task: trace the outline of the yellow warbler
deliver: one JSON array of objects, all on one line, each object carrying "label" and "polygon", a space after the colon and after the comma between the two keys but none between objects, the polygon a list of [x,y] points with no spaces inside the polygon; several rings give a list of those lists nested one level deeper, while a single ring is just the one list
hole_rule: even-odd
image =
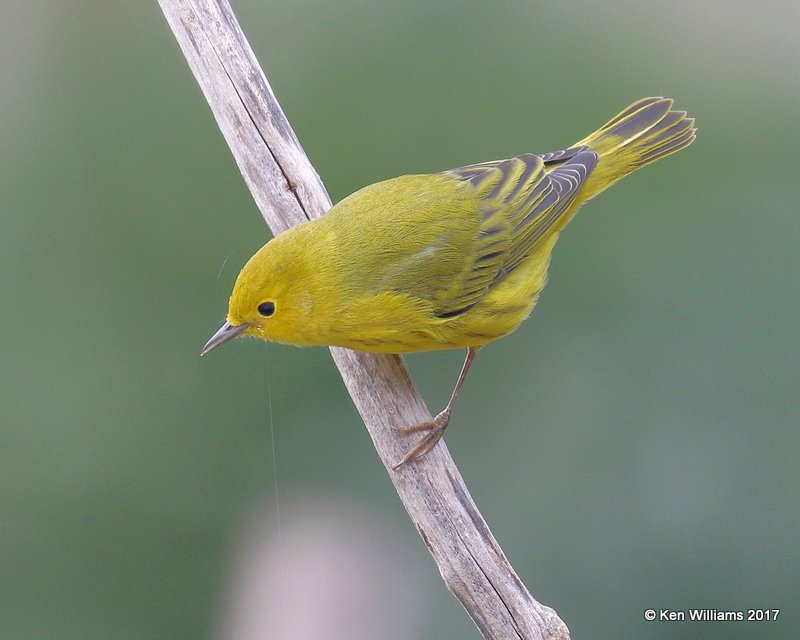
[{"label": "yellow warbler", "polygon": [[545,284],[552,250],[560,233],[580,205],[631,172],[687,146],[695,139],[694,121],[682,111],[671,111],[672,100],[654,97],[635,102],[594,133],[567,149],[465,166],[436,174],[406,175],[368,186],[345,198],[322,217],[294,227],[265,244],[243,267],[230,296],[227,320],[205,345],[202,354],[237,336],[248,335],[294,345],[335,345],[368,352],[399,353],[466,347],[467,356],[447,406],[432,422],[405,427],[406,432],[427,432],[399,464],[405,464],[432,449],[449,423],[451,412],[477,348],[515,330],[531,312]]}]

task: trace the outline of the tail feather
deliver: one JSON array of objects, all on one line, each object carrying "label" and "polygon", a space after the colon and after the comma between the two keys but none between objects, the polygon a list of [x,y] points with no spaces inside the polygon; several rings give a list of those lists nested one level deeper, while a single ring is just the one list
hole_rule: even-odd
[{"label": "tail feather", "polygon": [[686,111],[671,111],[673,100],[653,97],[639,100],[621,112],[602,127],[576,145],[586,145],[599,154],[600,158],[597,166],[590,176],[581,194],[581,200],[588,200],[628,174],[687,146],[695,139],[694,119],[687,117]]},{"label": "tail feather", "polygon": [[607,130],[621,121],[627,118],[636,112],[664,99],[657,97],[648,97],[640,100],[632,104],[614,117],[601,128],[598,132]]}]

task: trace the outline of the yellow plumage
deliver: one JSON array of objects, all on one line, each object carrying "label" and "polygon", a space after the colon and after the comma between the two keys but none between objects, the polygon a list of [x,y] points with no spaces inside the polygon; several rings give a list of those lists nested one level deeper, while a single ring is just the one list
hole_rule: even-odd
[{"label": "yellow plumage", "polygon": [[[203,353],[234,336],[244,334],[295,345],[336,345],[364,351],[395,353],[457,348],[472,349],[447,410],[447,418],[475,349],[513,331],[530,314],[546,281],[551,253],[559,234],[581,204],[631,172],[683,148],[694,140],[693,120],[680,111],[671,110],[672,100],[648,97],[631,105],[594,133],[567,149],[472,165],[434,174],[402,176],[363,188],[335,205],[324,217],[296,226],[271,240],[252,257],[239,274],[230,299],[227,322],[205,346]],[[431,434],[424,446],[411,451],[414,458],[434,445],[444,427],[433,423]]]}]

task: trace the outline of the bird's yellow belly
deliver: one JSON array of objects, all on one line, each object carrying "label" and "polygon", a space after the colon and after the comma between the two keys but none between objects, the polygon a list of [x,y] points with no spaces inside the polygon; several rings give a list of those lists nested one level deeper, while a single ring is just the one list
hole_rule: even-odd
[{"label": "bird's yellow belly", "polygon": [[532,256],[505,278],[494,285],[476,305],[463,313],[449,318],[439,318],[407,297],[397,293],[387,293],[355,303],[346,310],[340,309],[338,321],[326,324],[322,343],[363,351],[383,353],[405,353],[482,346],[514,331],[530,314],[546,282],[550,254],[556,238],[551,238]]}]

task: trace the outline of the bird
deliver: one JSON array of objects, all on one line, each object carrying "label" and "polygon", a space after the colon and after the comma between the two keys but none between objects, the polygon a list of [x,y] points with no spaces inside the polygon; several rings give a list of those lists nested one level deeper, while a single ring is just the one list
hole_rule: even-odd
[{"label": "bird", "polygon": [[556,240],[580,206],[628,174],[687,147],[696,139],[695,121],[664,97],[649,97],[634,102],[589,136],[566,148],[546,153],[525,153],[508,159],[472,164],[436,173],[404,175],[366,186],[338,202],[326,215],[300,224],[274,237],[253,255],[239,273],[230,296],[226,320],[202,348],[201,356],[236,337],[247,336],[298,346],[338,346],[366,352],[399,354],[447,349],[466,349],[466,356],[448,403],[431,421],[399,428],[402,432],[423,434],[394,469],[421,458],[435,446],[450,423],[452,411],[478,349],[512,332],[530,315],[547,281],[547,273]]}]

